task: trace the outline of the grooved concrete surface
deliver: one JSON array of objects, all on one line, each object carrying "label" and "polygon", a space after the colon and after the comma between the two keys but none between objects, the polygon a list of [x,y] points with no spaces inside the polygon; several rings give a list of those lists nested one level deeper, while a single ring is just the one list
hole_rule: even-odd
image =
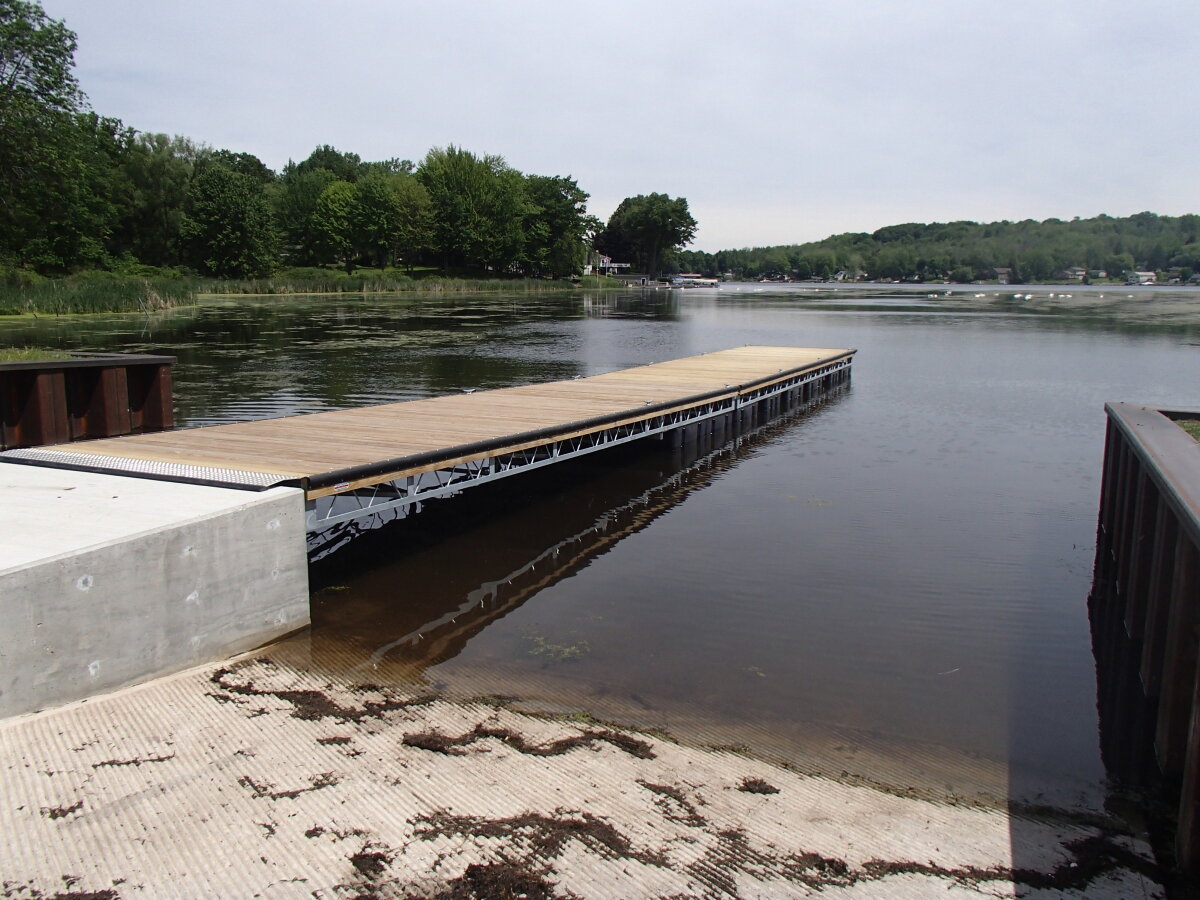
[{"label": "grooved concrete surface", "polygon": [[742,756],[678,745],[664,738],[527,715],[488,704],[460,704],[357,682],[352,672],[314,675],[268,654],[205,667],[60,709],[0,723],[0,896],[120,898],[575,897],[595,898],[739,897],[956,898],[981,897],[1163,897],[1147,847],[1105,819],[1071,814],[1012,817],[1003,809],[945,804],[799,774]]}]

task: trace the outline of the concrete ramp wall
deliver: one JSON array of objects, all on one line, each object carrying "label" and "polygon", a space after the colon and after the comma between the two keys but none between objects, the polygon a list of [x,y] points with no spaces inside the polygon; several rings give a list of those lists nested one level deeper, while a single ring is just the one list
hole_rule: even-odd
[{"label": "concrete ramp wall", "polygon": [[260,493],[12,464],[0,465],[0,713],[3,718],[67,702],[248,650],[309,623],[309,609],[303,491],[281,487]]}]

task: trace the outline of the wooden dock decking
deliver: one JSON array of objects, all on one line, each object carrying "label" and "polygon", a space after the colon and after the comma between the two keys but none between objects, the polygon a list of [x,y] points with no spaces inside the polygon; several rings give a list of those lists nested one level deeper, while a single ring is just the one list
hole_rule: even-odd
[{"label": "wooden dock decking", "polygon": [[738,396],[831,364],[847,365],[855,350],[841,349],[747,346],[581,378],[343,410],[74,443],[69,446],[0,454],[0,460],[145,475],[200,482],[254,485],[293,484],[303,487],[309,500],[467,461],[517,451]]}]

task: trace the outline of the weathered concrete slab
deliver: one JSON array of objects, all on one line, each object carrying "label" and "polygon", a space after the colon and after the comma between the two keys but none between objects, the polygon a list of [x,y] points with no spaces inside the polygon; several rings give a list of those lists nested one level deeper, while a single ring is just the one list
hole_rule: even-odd
[{"label": "weathered concrete slab", "polygon": [[10,464],[0,466],[0,619],[4,624],[0,653],[0,718],[46,707],[244,651],[307,624],[309,608],[302,491],[285,487],[259,493]]},{"label": "weathered concrete slab", "polygon": [[178,897],[578,897],[593,898],[740,897],[926,898],[930,897],[1163,898],[1147,844],[1103,815],[1078,816],[1041,807],[1025,817],[999,805],[938,802],[796,773],[761,761],[607,727],[540,718],[491,704],[460,704],[367,682],[371,671],[312,673],[289,663],[272,652],[199,669],[68,707],[0,724],[0,871],[11,896]]}]

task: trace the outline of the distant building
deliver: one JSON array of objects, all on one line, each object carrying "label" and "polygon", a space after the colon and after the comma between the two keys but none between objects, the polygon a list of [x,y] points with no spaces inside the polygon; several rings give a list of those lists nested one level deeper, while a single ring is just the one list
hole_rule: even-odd
[{"label": "distant building", "polygon": [[1132,285],[1153,284],[1157,284],[1157,273],[1149,271],[1130,271],[1126,277],[1126,283]]},{"label": "distant building", "polygon": [[1067,268],[1063,273],[1063,277],[1068,281],[1082,281],[1088,274],[1086,269],[1077,266]]},{"label": "distant building", "polygon": [[603,275],[613,275],[617,274],[617,270],[628,269],[631,267],[631,263],[625,263],[613,262],[611,258],[605,255],[594,254],[582,271],[584,275],[590,275],[594,274]]},{"label": "distant building", "polygon": [[992,277],[1001,284],[1009,284],[1012,276],[1012,269],[1008,267],[998,267],[991,270]]}]

